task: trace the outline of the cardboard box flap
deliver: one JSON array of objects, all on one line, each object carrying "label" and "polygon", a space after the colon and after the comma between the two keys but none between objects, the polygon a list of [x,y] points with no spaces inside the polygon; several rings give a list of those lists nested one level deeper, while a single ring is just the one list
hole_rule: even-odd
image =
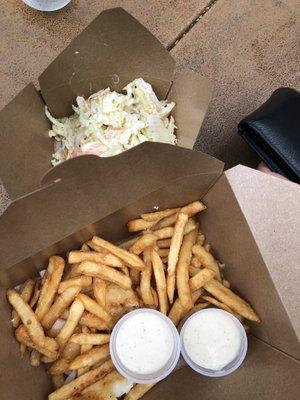
[{"label": "cardboard box flap", "polygon": [[[99,220],[151,193],[155,193],[154,198],[141,208],[139,212],[151,210],[157,205],[162,208],[179,205],[180,196],[184,196],[183,205],[187,198],[191,201],[204,195],[214,183],[221,173],[223,164],[212,157],[204,154],[165,144],[152,143],[148,142],[115,157],[103,158],[84,156],[74,159],[69,168],[69,161],[53,169],[45,179],[44,183],[61,180],[20,199],[11,204],[0,219],[0,229],[1,233],[0,242],[0,271],[15,264]],[[125,233],[118,224],[120,235]],[[129,219],[138,216],[135,214],[127,217]],[[12,229],[17,223],[18,229]]]},{"label": "cardboard box flap", "polygon": [[47,68],[39,77],[39,81],[43,98],[54,116],[59,117],[70,115],[72,111],[71,106],[77,96],[82,95],[86,97],[99,90],[108,87],[120,92],[126,84],[136,78],[142,77],[152,83],[159,98],[165,98],[173,77],[174,61],[168,52],[156,38],[142,25],[122,8],[115,8],[103,12],[91,22]]},{"label": "cardboard box flap", "polygon": [[207,79],[196,73],[191,71],[186,70],[177,75],[172,85],[168,98],[170,101],[174,101],[176,105],[172,113],[177,127],[176,133],[178,140],[178,145],[187,148],[193,148],[209,104],[212,94],[211,84]]},{"label": "cardboard box flap", "polygon": [[208,239],[217,250],[216,256],[226,265],[226,276],[259,313],[262,319],[262,324],[251,327],[252,332],[264,341],[296,358],[300,358],[299,337],[299,314],[296,309],[300,301],[299,294],[299,274],[297,269],[299,264],[300,232],[299,216],[300,212],[300,187],[293,183],[270,176],[243,166],[238,166],[226,172],[203,199],[209,208],[214,208],[214,216],[207,212],[203,217],[202,223],[203,231],[207,233]]},{"label": "cardboard box flap", "polygon": [[40,186],[40,178],[49,168],[49,163],[53,149],[53,141],[49,139],[48,135],[49,123],[44,112],[44,102],[32,83],[31,83],[21,91],[0,113],[0,135],[1,139],[0,154],[0,175],[4,185],[12,201],[13,200],[36,189]]}]

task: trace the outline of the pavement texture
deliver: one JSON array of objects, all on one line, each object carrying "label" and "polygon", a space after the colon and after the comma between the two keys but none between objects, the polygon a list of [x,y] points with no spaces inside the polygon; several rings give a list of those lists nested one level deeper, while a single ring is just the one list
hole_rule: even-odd
[{"label": "pavement texture", "polygon": [[[32,81],[37,84],[36,78],[81,30],[85,27],[104,9],[120,6],[127,10],[149,29],[170,51],[177,63],[178,70],[188,68],[198,72],[212,81],[214,90],[210,106],[196,143],[195,149],[211,154],[225,161],[227,168],[240,163],[254,167],[258,162],[256,155],[247,147],[237,135],[237,123],[266,100],[275,89],[281,86],[300,88],[298,51],[299,31],[299,16],[296,11],[299,4],[297,0],[153,0],[104,1],[90,0],[72,0],[71,4],[61,11],[54,13],[40,13],[29,8],[19,0],[0,0],[1,9],[0,18],[1,33],[0,44],[0,80],[1,84],[0,99],[0,109],[7,104],[28,82]],[[4,209],[7,199],[0,184],[0,211]]]}]

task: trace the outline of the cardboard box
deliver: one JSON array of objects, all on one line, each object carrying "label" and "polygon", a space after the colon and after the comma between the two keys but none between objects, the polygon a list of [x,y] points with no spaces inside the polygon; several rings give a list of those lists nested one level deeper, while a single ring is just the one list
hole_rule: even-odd
[{"label": "cardboard box", "polygon": [[[209,208],[202,214],[201,227],[212,244],[218,258],[226,264],[226,275],[236,290],[251,303],[263,320],[260,326],[253,327],[249,340],[249,353],[243,366],[231,376],[213,379],[200,376],[187,367],[177,371],[147,394],[144,399],[273,399],[297,399],[299,394],[299,312],[299,274],[297,270],[299,232],[300,194],[298,185],[239,166],[223,173],[223,163],[208,155],[190,150],[197,135],[209,101],[210,89],[206,80],[190,72],[184,73],[173,81],[174,63],[170,56],[150,33],[122,9],[107,10],[94,20],[40,76],[41,96],[31,83],[0,114],[0,174],[13,201],[0,219],[0,297],[2,314],[0,320],[1,346],[0,398],[7,400],[45,399],[50,390],[50,380],[43,368],[32,368],[26,360],[20,360],[17,343],[12,333],[10,308],[5,297],[6,288],[19,284],[27,278],[36,276],[45,265],[50,254],[64,254],[96,233],[114,242],[128,237],[125,223],[143,211],[151,211],[155,205],[162,208],[177,206],[196,199],[202,199]],[[145,143],[118,156],[104,159],[93,156],[84,156],[68,161],[49,171],[53,143],[47,136],[49,125],[44,115],[44,100],[56,116],[67,115],[76,95],[87,95],[107,86],[120,90],[128,82],[140,76],[152,83],[160,98],[167,96],[176,101],[175,117],[178,127],[179,147],[157,143]]]}]

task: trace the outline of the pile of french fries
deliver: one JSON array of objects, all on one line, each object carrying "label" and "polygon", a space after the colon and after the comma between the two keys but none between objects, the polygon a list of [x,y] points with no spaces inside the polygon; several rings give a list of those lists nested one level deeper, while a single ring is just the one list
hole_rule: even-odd
[{"label": "pile of french fries", "polygon": [[[117,399],[116,384],[124,384],[125,380],[115,369],[110,357],[109,350],[110,333],[117,321],[126,313],[138,307],[147,307],[156,309],[165,314],[178,326],[182,320],[193,312],[212,305],[234,314],[243,324],[245,319],[260,322],[259,318],[249,304],[230,290],[230,284],[223,276],[219,263],[214,257],[203,233],[199,231],[199,214],[207,208],[202,202],[197,201],[182,207],[142,214],[139,219],[128,222],[128,230],[136,235],[129,241],[116,245],[96,236],[82,245],[81,249],[68,252],[67,261],[59,256],[51,256],[44,277],[34,280],[28,279],[19,290],[8,288],[7,297],[12,307],[12,322],[22,357],[27,349],[30,354],[30,364],[37,367],[43,362],[52,378],[54,390],[49,396],[48,400],[80,400],[96,398],[113,400]],[[142,397],[153,385],[136,384],[125,396],[124,400],[136,400]]]}]

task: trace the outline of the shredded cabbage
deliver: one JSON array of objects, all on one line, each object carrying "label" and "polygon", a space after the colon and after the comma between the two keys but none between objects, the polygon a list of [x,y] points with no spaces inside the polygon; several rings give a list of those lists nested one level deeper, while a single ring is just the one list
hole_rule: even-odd
[{"label": "shredded cabbage", "polygon": [[176,128],[174,119],[169,115],[176,103],[165,101],[159,101],[151,85],[139,77],[124,88],[125,94],[118,93],[107,88],[92,95],[86,100],[78,95],[76,99],[77,106],[73,106],[74,114],[70,117],[57,119],[52,116],[46,106],[46,115],[52,124],[52,128],[49,132],[49,136],[55,139],[55,151],[52,157],[52,165],[56,165],[68,159],[84,154],[92,154],[104,157],[116,155],[146,141],[151,141],[176,144],[176,137],[173,132]]}]

